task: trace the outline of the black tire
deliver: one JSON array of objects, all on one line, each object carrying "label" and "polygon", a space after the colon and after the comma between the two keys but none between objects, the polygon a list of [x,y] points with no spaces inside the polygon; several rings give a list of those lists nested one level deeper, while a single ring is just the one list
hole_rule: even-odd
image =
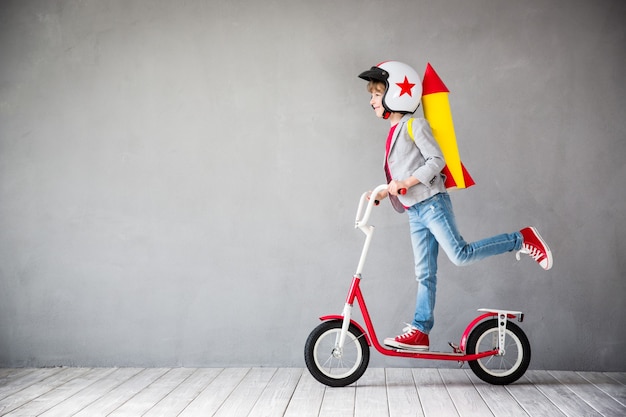
[{"label": "black tire", "polygon": [[312,376],[318,381],[328,386],[335,387],[342,387],[354,383],[364,374],[369,362],[369,347],[365,336],[353,323],[349,326],[342,352],[335,350],[335,344],[342,327],[342,320],[330,320],[322,323],[315,328],[308,337],[305,346],[305,363]]},{"label": "black tire", "polygon": [[[530,343],[523,330],[509,320],[506,324],[505,349],[505,355],[490,356],[469,362],[469,366],[477,377],[488,383],[496,385],[505,385],[517,381],[525,372],[529,365],[531,357]],[[483,321],[471,332],[468,338],[466,352],[469,354],[496,349],[498,345],[498,319]]]}]

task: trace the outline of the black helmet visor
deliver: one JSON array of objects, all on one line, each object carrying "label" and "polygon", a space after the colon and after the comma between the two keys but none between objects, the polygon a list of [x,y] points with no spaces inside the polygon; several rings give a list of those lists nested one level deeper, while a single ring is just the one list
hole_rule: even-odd
[{"label": "black helmet visor", "polygon": [[389,74],[388,72],[378,67],[374,66],[369,70],[362,72],[358,77],[367,81],[378,81],[382,82],[386,84]]}]

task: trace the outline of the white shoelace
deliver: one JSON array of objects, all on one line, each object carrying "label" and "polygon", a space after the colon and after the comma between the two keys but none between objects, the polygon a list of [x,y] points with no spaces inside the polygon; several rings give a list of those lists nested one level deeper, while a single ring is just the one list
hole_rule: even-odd
[{"label": "white shoelace", "polygon": [[538,248],[528,245],[524,244],[524,246],[520,250],[516,252],[516,258],[518,261],[522,259],[521,258],[520,254],[526,254],[533,258],[537,262],[542,255],[542,253]]},{"label": "white shoelace", "polygon": [[416,328],[408,323],[403,323],[407,326],[402,329],[403,333],[404,334],[397,336],[400,337],[407,337],[415,331],[419,329]]}]

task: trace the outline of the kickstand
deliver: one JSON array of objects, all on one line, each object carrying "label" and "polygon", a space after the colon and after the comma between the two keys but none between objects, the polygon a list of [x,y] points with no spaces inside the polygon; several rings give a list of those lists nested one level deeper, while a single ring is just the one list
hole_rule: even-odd
[{"label": "kickstand", "polygon": [[[449,346],[452,348],[454,353],[457,354],[461,354],[463,353],[458,345],[455,344],[451,342],[448,342]],[[464,364],[464,362],[462,361],[458,361],[460,368],[462,368]]]},{"label": "kickstand", "polygon": [[462,353],[459,346],[451,342],[448,342],[449,346],[453,349],[453,352],[458,354]]}]

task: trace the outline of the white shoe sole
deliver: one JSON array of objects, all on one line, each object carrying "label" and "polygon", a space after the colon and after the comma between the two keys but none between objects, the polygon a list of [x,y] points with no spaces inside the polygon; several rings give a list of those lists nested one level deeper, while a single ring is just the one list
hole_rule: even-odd
[{"label": "white shoe sole", "polygon": [[553,264],[553,258],[550,249],[545,241],[538,232],[535,227],[530,227],[535,236],[541,243],[542,244],[546,254],[546,259],[539,263],[541,267],[545,270],[548,270],[552,268]]},{"label": "white shoe sole", "polygon": [[387,346],[392,347],[399,349],[415,351],[429,351],[429,346],[423,345],[410,345],[395,341],[395,339],[385,339],[383,343]]}]

